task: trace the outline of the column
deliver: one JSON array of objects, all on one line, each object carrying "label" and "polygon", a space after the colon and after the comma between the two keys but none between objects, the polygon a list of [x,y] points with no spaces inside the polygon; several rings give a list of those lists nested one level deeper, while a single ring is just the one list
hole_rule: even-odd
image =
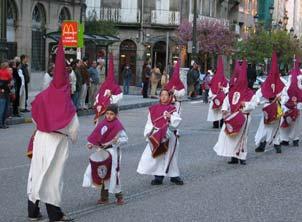
[{"label": "column", "polygon": [[7,44],[6,33],[6,29],[7,11],[7,0],[0,0],[0,61],[4,60],[2,59],[7,59],[7,50],[8,52]]}]

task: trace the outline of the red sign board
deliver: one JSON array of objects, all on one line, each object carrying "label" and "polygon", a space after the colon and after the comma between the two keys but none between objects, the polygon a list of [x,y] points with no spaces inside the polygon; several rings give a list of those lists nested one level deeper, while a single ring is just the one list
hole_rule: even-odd
[{"label": "red sign board", "polygon": [[78,47],[78,22],[76,21],[64,21],[62,24],[62,42],[64,47]]}]

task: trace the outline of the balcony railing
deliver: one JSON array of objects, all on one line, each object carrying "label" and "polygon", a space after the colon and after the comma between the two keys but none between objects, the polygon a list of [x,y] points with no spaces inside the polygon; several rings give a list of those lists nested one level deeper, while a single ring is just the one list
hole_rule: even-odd
[{"label": "balcony railing", "polygon": [[[210,21],[220,23],[227,27],[229,27],[229,20],[221,18],[218,18],[201,15],[198,15],[197,20],[204,21],[202,20],[206,20]],[[189,19],[190,22],[194,21],[193,20],[193,14],[190,14]]]},{"label": "balcony railing", "polygon": [[110,21],[118,23],[139,23],[140,21],[140,10],[138,9],[131,9],[111,8],[103,8],[95,9],[95,8],[92,10],[87,12],[87,16],[91,16],[91,14],[96,16],[96,18],[105,21]]},{"label": "balcony railing", "polygon": [[171,25],[179,25],[180,23],[180,15],[179,11],[175,11],[157,10],[152,10],[151,13],[151,24]]}]

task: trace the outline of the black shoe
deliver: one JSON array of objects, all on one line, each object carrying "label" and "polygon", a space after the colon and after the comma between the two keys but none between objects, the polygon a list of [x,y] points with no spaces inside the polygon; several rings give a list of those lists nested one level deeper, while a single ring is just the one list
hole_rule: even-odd
[{"label": "black shoe", "polygon": [[276,151],[276,153],[282,153],[281,146],[282,145],[274,145],[274,147]]},{"label": "black shoe", "polygon": [[25,113],[30,112],[28,109],[24,109],[19,112],[21,112]]},{"label": "black shoe", "polygon": [[163,180],[155,179],[151,181],[151,185],[162,185],[163,184]]},{"label": "black shoe", "polygon": [[299,145],[299,140],[294,140],[293,142],[293,146],[296,147],[300,146]]},{"label": "black shoe", "polygon": [[238,164],[239,162],[239,160],[237,158],[233,157],[230,159],[232,160],[227,163],[230,164]]},{"label": "black shoe", "polygon": [[255,152],[264,152],[265,151],[266,141],[262,142],[261,142],[259,146],[255,149]]},{"label": "black shoe", "polygon": [[279,144],[285,146],[289,146],[289,142],[287,141],[283,141]]},{"label": "black shoe", "polygon": [[246,160],[240,160],[240,164],[242,165],[246,165]]},{"label": "black shoe", "polygon": [[218,129],[219,127],[219,121],[214,121],[213,123],[213,127],[214,129]]},{"label": "black shoe", "polygon": [[177,185],[183,185],[184,184],[183,180],[179,177],[172,177],[170,180],[171,182]]},{"label": "black shoe", "polygon": [[6,125],[0,125],[0,129],[6,129],[10,127]]},{"label": "black shoe", "polygon": [[43,215],[39,212],[37,216],[35,217],[29,217],[27,218],[31,221],[37,221],[41,220],[43,216],[41,216]]}]

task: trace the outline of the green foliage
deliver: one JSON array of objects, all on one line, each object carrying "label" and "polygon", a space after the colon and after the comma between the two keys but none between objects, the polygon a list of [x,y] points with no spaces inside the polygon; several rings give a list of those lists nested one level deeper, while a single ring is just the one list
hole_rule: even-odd
[{"label": "green foliage", "polygon": [[97,20],[95,16],[90,16],[85,23],[85,33],[87,34],[106,35],[118,35],[118,30],[115,23],[111,21],[109,21]]},{"label": "green foliage", "polygon": [[254,33],[250,33],[250,35],[248,39],[237,42],[237,52],[235,55],[236,58],[247,58],[249,61],[257,63],[264,63],[265,58],[271,58],[272,52],[274,50],[276,51],[279,59],[279,63],[284,65],[292,63],[294,55],[301,56],[302,54],[299,41],[293,38],[290,34],[285,31],[281,30],[274,30],[270,32],[263,30]]}]

